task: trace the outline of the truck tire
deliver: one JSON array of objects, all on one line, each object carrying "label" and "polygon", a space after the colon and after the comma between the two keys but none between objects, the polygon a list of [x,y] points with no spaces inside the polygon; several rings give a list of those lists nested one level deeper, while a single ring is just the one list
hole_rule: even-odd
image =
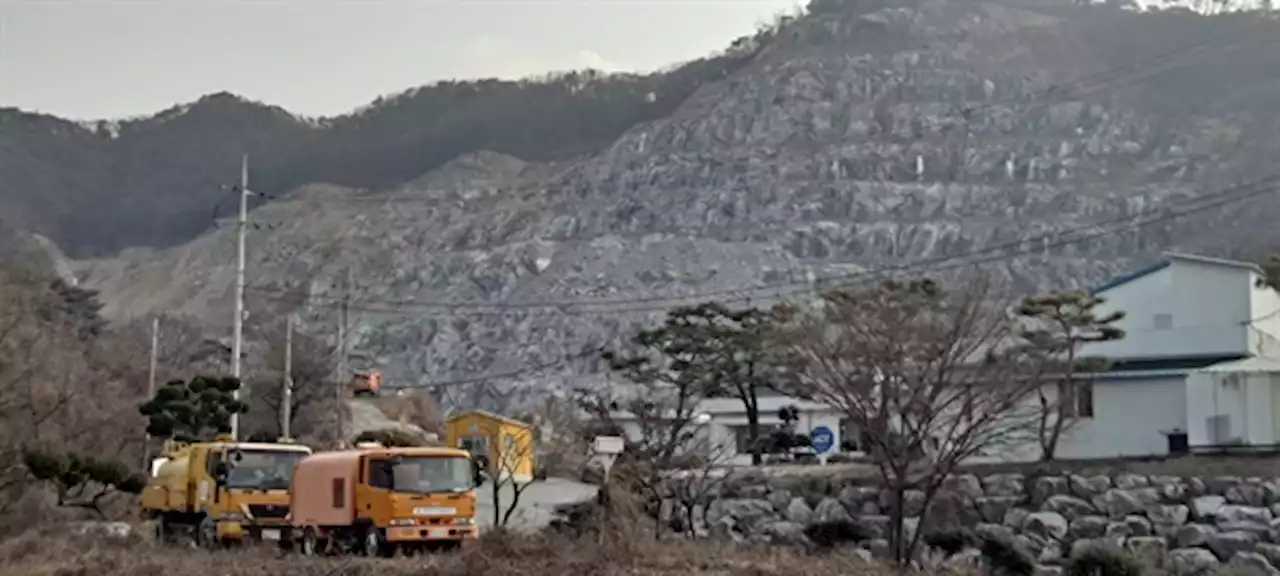
[{"label": "truck tire", "polygon": [[169,539],[168,528],[163,517],[154,520],[154,537],[156,542],[161,545],[168,543]]},{"label": "truck tire", "polygon": [[375,526],[369,526],[365,531],[362,541],[362,552],[364,556],[375,558],[390,558],[394,553],[394,547],[386,541],[385,537],[380,529]]},{"label": "truck tire", "polygon": [[207,516],[202,519],[197,528],[195,534],[196,543],[198,547],[208,550],[214,550],[218,547],[217,528],[216,523],[212,517]]},{"label": "truck tire", "polygon": [[304,529],[299,548],[300,553],[305,556],[316,556],[320,555],[322,546],[314,529],[310,527]]}]

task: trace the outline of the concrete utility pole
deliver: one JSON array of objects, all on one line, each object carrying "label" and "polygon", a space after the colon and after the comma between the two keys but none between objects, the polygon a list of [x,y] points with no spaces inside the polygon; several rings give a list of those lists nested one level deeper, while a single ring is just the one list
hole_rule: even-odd
[{"label": "concrete utility pole", "polygon": [[[148,392],[146,400],[148,403],[155,396],[158,356],[158,341],[159,317],[153,318],[151,329],[151,342],[149,363]],[[151,470],[150,453],[150,437],[149,433],[144,432],[143,458],[144,456],[143,469],[149,476]]]},{"label": "concrete utility pole", "polygon": [[[248,226],[248,197],[251,193],[248,186],[247,154],[242,157],[242,165],[240,183],[237,189],[239,193],[239,215],[237,225],[237,251],[236,280],[233,328],[233,339],[231,368],[233,378],[241,379],[241,365],[243,330],[246,253],[246,237]],[[239,413],[231,415],[231,435],[234,441],[239,439]],[[234,399],[240,400],[241,392],[238,388],[233,394]]]},{"label": "concrete utility pole", "polygon": [[350,376],[348,364],[348,340],[347,331],[349,319],[349,307],[353,282],[352,270],[348,266],[343,284],[343,293],[340,305],[338,332],[338,376],[336,384],[336,389],[338,433],[339,442],[344,446],[346,441],[345,422],[345,416],[346,384]]},{"label": "concrete utility pole", "polygon": [[281,430],[283,438],[291,438],[291,407],[293,391],[292,368],[292,351],[293,317],[289,315],[286,322],[286,327],[284,361],[284,372],[281,411]]}]

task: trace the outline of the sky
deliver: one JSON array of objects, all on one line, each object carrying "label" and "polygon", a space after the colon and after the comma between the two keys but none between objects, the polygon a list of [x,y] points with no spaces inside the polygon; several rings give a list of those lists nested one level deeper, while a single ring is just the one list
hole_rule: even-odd
[{"label": "sky", "polygon": [[81,120],[119,118],[150,114],[210,93],[227,91],[310,116],[342,114],[382,96],[439,80],[487,77],[518,78],[552,71],[591,67],[609,71],[649,71],[716,52],[778,14],[806,3],[802,0],[21,0],[0,0],[0,104]]}]

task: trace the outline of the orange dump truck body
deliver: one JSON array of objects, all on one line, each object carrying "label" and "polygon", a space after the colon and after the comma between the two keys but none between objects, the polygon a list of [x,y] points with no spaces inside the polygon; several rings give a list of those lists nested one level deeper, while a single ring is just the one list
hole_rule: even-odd
[{"label": "orange dump truck body", "polygon": [[387,544],[445,542],[475,538],[479,534],[475,525],[476,501],[474,474],[469,454],[461,450],[435,447],[401,448],[367,448],[320,453],[304,458],[296,467],[291,488],[290,522],[296,535],[309,532],[325,540],[360,540],[372,531]]}]

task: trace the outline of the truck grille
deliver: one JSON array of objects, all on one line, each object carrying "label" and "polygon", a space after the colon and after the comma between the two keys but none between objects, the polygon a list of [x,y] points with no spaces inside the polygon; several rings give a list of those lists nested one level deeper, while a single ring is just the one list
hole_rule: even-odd
[{"label": "truck grille", "polygon": [[289,505],[253,504],[248,506],[250,512],[254,518],[262,519],[271,518],[282,518],[286,517],[289,511]]}]

